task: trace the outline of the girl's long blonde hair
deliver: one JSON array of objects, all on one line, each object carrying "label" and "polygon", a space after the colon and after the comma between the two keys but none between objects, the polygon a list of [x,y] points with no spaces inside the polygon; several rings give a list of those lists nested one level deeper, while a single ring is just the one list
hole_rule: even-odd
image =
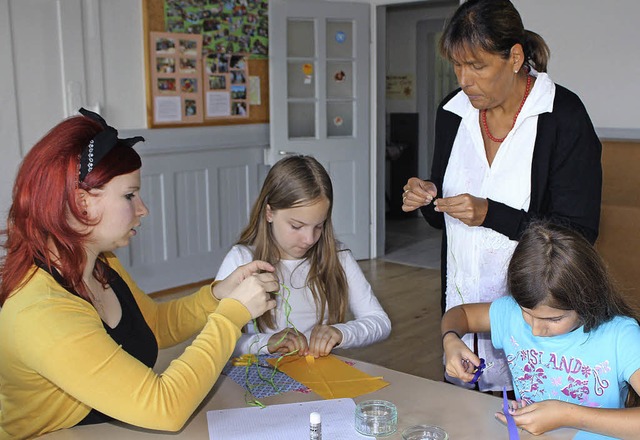
[{"label": "girl's long blonde hair", "polygon": [[[310,156],[294,155],[280,160],[271,169],[266,177],[260,193],[252,208],[248,225],[242,232],[238,244],[253,248],[253,258],[266,261],[278,268],[280,260],[280,252],[266,217],[268,204],[272,211],[312,205],[322,198],[326,198],[330,202],[327,216],[319,241],[304,255],[311,265],[305,284],[310,288],[316,305],[318,324],[322,323],[326,313],[328,324],[344,322],[348,301],[348,285],[345,273],[339,259],[337,246],[331,219],[333,203],[333,192],[331,180],[326,170],[316,159]],[[275,327],[274,311],[271,310],[257,319],[259,330]]]}]

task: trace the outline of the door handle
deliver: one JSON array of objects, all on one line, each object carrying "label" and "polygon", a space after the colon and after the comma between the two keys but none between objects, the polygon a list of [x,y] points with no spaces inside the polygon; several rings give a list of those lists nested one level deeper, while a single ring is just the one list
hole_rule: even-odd
[{"label": "door handle", "polygon": [[298,155],[301,153],[288,151],[280,150],[279,149],[278,154],[281,156],[294,155]]}]

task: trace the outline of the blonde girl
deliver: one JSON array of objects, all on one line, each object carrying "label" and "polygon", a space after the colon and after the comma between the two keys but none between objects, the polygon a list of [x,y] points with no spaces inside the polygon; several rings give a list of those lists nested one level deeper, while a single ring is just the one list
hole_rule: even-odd
[{"label": "blonde girl", "polygon": [[[236,268],[253,260],[267,261],[273,265],[283,287],[276,297],[277,307],[247,325],[236,347],[235,354],[254,353],[286,353],[295,352],[300,355],[326,356],[336,347],[353,348],[371,344],[387,338],[391,329],[390,320],[380,305],[351,252],[336,240],[331,220],[333,193],[330,177],[321,164],[314,157],[297,155],[284,158],[271,168],[251,212],[249,223],[243,231],[237,244],[228,252],[216,277],[224,277]],[[349,313],[354,317],[350,321],[347,317]]]}]

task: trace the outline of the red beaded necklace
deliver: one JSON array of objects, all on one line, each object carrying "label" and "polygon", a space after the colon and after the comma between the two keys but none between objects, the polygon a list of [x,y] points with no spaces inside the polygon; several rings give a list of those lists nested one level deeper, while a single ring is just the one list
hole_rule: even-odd
[{"label": "red beaded necklace", "polygon": [[[532,76],[527,74],[527,79],[525,91],[523,98],[517,111],[513,119],[513,122],[509,132],[513,129],[518,116],[527,98],[530,91],[530,87],[532,82]],[[487,123],[486,114],[487,110],[483,109],[481,112],[481,116],[482,124],[489,139],[496,143],[500,143],[504,141],[506,137],[501,138],[497,138],[492,135],[490,131]]]}]

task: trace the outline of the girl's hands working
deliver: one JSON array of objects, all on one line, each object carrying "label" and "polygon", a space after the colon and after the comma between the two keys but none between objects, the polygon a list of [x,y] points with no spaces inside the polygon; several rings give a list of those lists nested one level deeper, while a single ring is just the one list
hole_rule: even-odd
[{"label": "girl's hands working", "polygon": [[[573,407],[578,408],[576,405],[569,403],[551,399],[529,404],[521,402],[509,401],[510,412],[516,425],[534,435],[540,435],[552,430],[565,426],[571,426],[570,417],[570,412]],[[505,415],[501,412],[497,412],[494,416],[503,423],[507,423]]]},{"label": "girl's hands working", "polygon": [[284,354],[293,352],[297,350],[297,353],[302,356],[307,354],[308,344],[307,339],[304,334],[301,333],[292,328],[286,328],[274,334],[269,338],[267,350],[271,353],[280,353]]},{"label": "girl's hands working", "polygon": [[273,272],[274,270],[273,266],[268,263],[257,260],[239,267],[225,279],[215,284],[212,292],[216,298],[220,299],[227,298],[235,299],[242,303],[248,310],[252,318],[256,318],[276,306],[276,302],[268,293],[278,291],[279,287],[278,281]]},{"label": "girl's hands working", "polygon": [[333,326],[327,325],[318,325],[313,328],[309,340],[300,332],[297,333],[293,328],[286,328],[274,334],[269,338],[268,349],[269,353],[288,353],[296,351],[300,356],[311,355],[315,357],[325,356],[330,354],[331,350],[342,341],[343,336],[341,332]]},{"label": "girl's hands working", "polygon": [[342,342],[343,336],[339,330],[330,325],[316,325],[311,332],[308,350],[308,354],[312,355],[315,357],[325,356],[329,354],[335,346]]},{"label": "girl's hands working", "polygon": [[480,363],[479,357],[469,349],[465,343],[453,333],[448,333],[443,339],[443,346],[446,360],[445,369],[447,374],[452,377],[458,378],[466,382],[470,382],[473,378],[475,369]]},{"label": "girl's hands working", "polygon": [[[638,439],[638,428],[640,424],[640,407],[622,408],[601,408],[584,406],[552,399],[542,401],[528,404],[510,402],[510,412],[516,425],[534,435],[539,435],[563,427],[568,427],[601,434],[614,438],[627,439]],[[506,422],[505,415],[500,412],[496,414],[496,418],[502,422]]]}]

